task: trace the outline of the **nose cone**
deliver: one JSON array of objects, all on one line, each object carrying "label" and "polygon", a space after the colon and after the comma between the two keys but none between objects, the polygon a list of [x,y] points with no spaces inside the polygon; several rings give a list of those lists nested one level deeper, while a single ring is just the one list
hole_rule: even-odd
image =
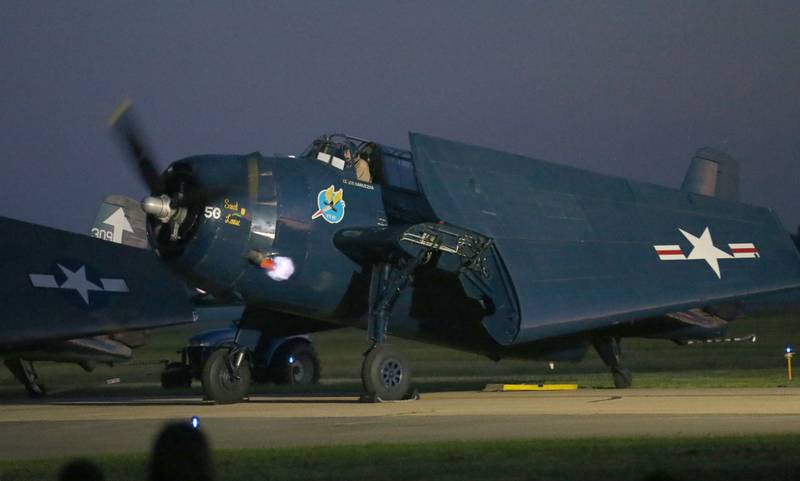
[{"label": "nose cone", "polygon": [[154,216],[163,222],[165,222],[169,220],[172,214],[172,210],[170,204],[171,203],[170,199],[167,195],[163,195],[159,197],[148,196],[144,198],[141,203],[141,206],[144,212]]}]

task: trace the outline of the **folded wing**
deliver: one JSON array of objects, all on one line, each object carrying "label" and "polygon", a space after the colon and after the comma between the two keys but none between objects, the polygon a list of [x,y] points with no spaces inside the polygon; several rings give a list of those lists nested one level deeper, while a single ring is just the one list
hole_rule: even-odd
[{"label": "folded wing", "polygon": [[[734,300],[744,301],[759,294],[800,287],[800,264],[797,252],[777,217],[770,210],[688,192],[612,177],[516,155],[412,133],[411,144],[419,183],[436,215],[445,222],[490,237],[511,280],[519,308],[519,323],[511,343],[520,343],[585,331],[631,320],[651,317]],[[657,248],[669,246],[672,259],[664,259]]]}]

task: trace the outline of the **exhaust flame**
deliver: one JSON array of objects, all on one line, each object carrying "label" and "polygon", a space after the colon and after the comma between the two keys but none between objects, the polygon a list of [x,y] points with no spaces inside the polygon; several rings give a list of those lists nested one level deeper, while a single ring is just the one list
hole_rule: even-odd
[{"label": "exhaust flame", "polygon": [[275,281],[284,281],[289,279],[293,274],[295,270],[294,264],[291,258],[282,256],[276,256],[261,260],[260,267],[266,270],[268,276]]}]

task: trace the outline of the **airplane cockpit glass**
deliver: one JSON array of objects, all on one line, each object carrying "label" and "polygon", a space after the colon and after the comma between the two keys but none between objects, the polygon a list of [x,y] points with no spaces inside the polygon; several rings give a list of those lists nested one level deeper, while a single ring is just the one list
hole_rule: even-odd
[{"label": "airplane cockpit glass", "polygon": [[363,139],[348,136],[341,134],[334,134],[332,135],[324,135],[314,140],[302,153],[301,157],[322,162],[331,166],[339,170],[352,169],[354,165],[359,151],[367,141]]},{"label": "airplane cockpit glass", "polygon": [[306,148],[301,157],[319,161],[328,164],[337,169],[342,170],[353,167],[354,155],[362,141],[339,134],[333,135],[325,135],[314,140],[310,146]]},{"label": "airplane cockpit glass", "polygon": [[[301,157],[325,163],[340,170],[351,169],[356,175],[358,180],[379,184],[392,188],[412,192],[419,192],[411,152],[379,144],[368,140],[341,134],[322,135],[316,139],[306,148]],[[364,168],[365,163],[368,168]]]}]

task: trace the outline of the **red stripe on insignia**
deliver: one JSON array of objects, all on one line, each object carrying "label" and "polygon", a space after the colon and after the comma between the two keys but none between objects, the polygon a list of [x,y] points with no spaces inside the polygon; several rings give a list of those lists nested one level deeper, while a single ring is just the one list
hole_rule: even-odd
[{"label": "red stripe on insignia", "polygon": [[735,248],[737,249],[732,249],[732,253],[736,254],[737,253],[756,253],[758,252],[756,248]]},{"label": "red stripe on insignia", "polygon": [[682,250],[657,250],[657,254],[660,255],[681,255],[683,254]]}]

